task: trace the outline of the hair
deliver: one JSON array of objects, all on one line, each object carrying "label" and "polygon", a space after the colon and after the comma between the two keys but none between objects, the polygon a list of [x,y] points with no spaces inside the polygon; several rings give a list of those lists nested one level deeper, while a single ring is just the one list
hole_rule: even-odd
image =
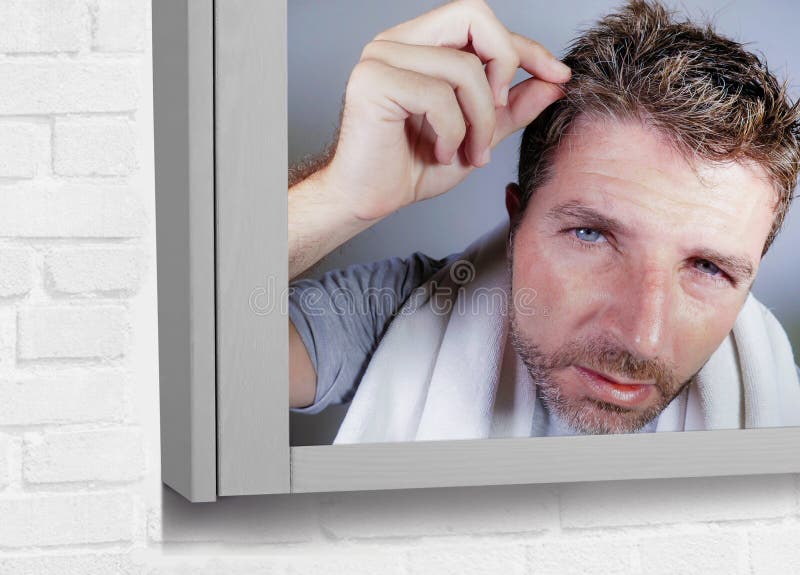
[{"label": "hair", "polygon": [[777,195],[774,221],[762,252],[762,258],[779,232],[791,203],[800,164],[800,102],[790,103],[786,82],[779,83],[762,59],[744,49],[743,45],[717,34],[709,24],[703,28],[688,21],[677,21],[673,13],[656,1],[632,0],[617,12],[606,16],[572,42],[563,61],[572,69],[572,78],[563,86],[566,96],[549,107],[525,128],[521,141],[518,174],[523,211],[534,191],[550,179],[554,156],[562,137],[579,116],[594,119],[638,120],[661,135],[689,161],[724,162],[754,162],[764,170]]}]

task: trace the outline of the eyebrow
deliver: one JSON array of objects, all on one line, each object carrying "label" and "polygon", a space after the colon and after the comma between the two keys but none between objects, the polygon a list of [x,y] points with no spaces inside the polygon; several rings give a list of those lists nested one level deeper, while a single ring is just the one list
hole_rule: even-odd
[{"label": "eyebrow", "polygon": [[[571,200],[557,205],[547,211],[544,218],[559,223],[566,219],[577,219],[587,227],[594,227],[624,235],[630,235],[630,228],[615,218],[604,214],[575,200]],[[705,259],[724,269],[728,273],[738,282],[746,282],[752,279],[754,274],[753,267],[748,258],[742,256],[728,255],[711,248],[700,248],[695,251],[697,259]]]},{"label": "eyebrow", "polygon": [[620,234],[630,235],[630,231],[628,227],[618,220],[610,216],[604,214],[575,200],[571,200],[557,205],[553,207],[545,214],[545,218],[553,221],[559,223],[566,219],[577,219],[587,226],[597,227]]}]

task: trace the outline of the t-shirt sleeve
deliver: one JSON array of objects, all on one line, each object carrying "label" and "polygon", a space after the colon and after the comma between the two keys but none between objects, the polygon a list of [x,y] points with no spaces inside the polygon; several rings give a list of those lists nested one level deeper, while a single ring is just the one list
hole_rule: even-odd
[{"label": "t-shirt sleeve", "polygon": [[289,408],[292,412],[313,414],[321,411],[330,404],[348,403],[352,398],[372,355],[391,320],[414,289],[460,254],[455,253],[442,258],[432,258],[421,252],[415,252],[406,258],[393,257],[366,264],[353,264],[344,268],[328,271],[317,279],[305,278],[289,282],[288,314],[307,350],[317,376],[315,400],[311,405],[301,408]]}]

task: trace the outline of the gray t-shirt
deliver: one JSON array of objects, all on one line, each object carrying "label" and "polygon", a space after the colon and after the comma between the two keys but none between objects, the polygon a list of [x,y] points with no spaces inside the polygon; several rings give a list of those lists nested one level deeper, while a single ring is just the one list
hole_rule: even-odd
[{"label": "gray t-shirt", "polygon": [[305,345],[317,375],[317,384],[314,402],[305,408],[291,408],[292,412],[312,414],[317,413],[330,404],[348,403],[353,397],[371,357],[392,319],[413,290],[426,281],[436,272],[460,256],[459,252],[437,259],[420,252],[415,252],[406,258],[393,257],[367,264],[353,264],[344,268],[328,271],[318,279],[305,278],[289,282],[288,309],[289,316]]}]

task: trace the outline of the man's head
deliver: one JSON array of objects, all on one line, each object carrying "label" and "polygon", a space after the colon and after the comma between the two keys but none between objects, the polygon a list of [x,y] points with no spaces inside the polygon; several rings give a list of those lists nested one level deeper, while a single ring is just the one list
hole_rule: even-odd
[{"label": "man's head", "polygon": [[[653,419],[691,380],[730,331],[745,300],[760,263],[783,222],[800,167],[800,109],[789,103],[784,89],[755,55],[708,29],[677,21],[660,5],[636,1],[577,38],[564,60],[574,72],[564,96],[526,128],[521,143],[518,184],[508,186],[506,199],[511,225],[508,256],[512,274],[512,296],[524,288],[536,290],[533,305],[511,306],[511,340],[549,406],[579,430],[594,433],[631,432]],[[624,383],[643,382],[643,386],[611,385],[583,369],[602,373]]]}]

